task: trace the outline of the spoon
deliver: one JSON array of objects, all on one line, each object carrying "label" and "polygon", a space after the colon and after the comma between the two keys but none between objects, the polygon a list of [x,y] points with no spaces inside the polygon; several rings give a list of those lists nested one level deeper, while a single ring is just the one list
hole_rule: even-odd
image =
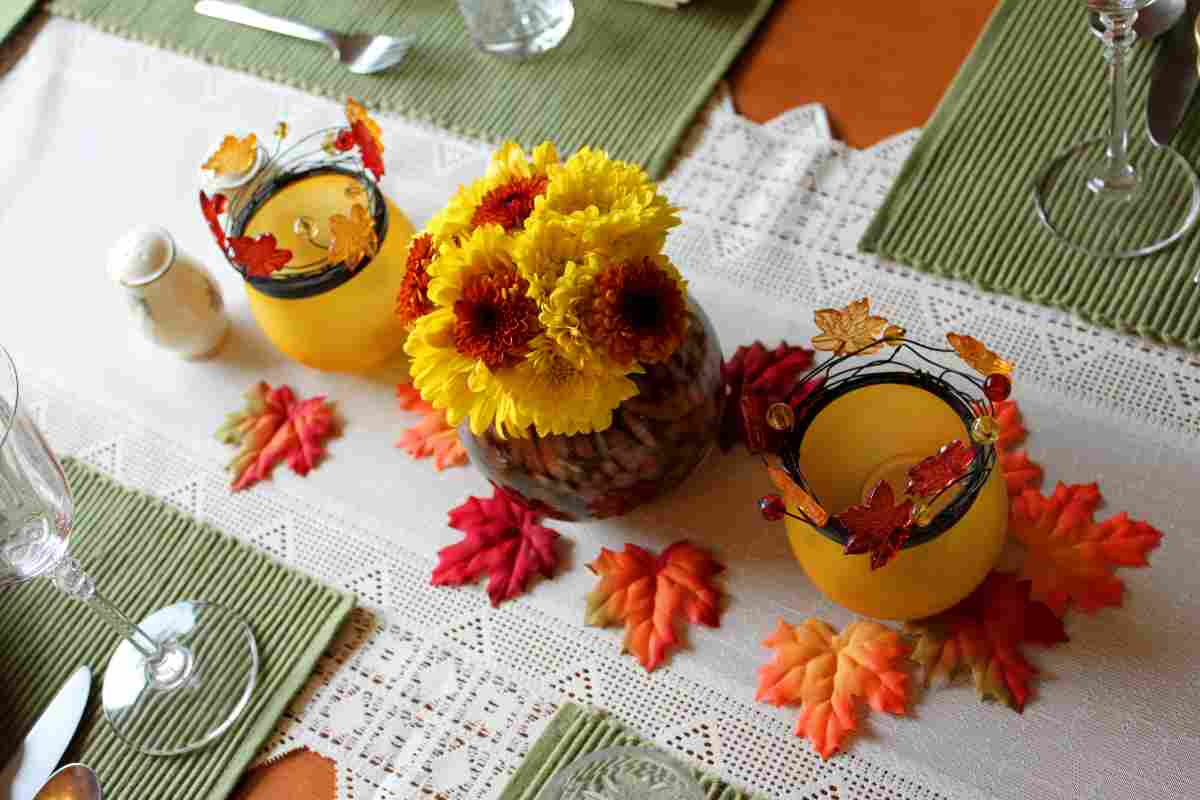
[{"label": "spoon", "polygon": [[251,27],[326,45],[332,50],[334,56],[354,74],[370,74],[387,69],[401,62],[416,41],[414,36],[395,37],[380,35],[348,35],[316,27],[298,21],[264,13],[237,3],[220,0],[201,0],[194,4],[194,11],[200,14]]},{"label": "spoon", "polygon": [[102,800],[102,791],[93,769],[81,764],[72,764],[63,767],[52,775],[35,796],[33,800]]},{"label": "spoon", "polygon": [[[1151,40],[1160,36],[1173,27],[1182,17],[1186,9],[1186,0],[1157,0],[1140,11],[1134,25],[1134,29],[1140,39]],[[1104,28],[1097,13],[1089,13],[1089,19],[1092,30],[1096,35],[1104,34]]]}]

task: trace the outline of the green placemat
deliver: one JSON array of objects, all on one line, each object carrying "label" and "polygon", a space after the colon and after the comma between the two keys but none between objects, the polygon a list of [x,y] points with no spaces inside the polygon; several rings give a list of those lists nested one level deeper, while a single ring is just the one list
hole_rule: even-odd
[{"label": "green placemat", "polygon": [[78,514],[70,549],[106,596],[134,620],[155,609],[183,599],[200,599],[225,605],[242,613],[252,625],[261,654],[259,681],[246,716],[212,746],[190,755],[158,759],[138,754],[119,741],[103,719],[98,704],[103,668],[118,639],[92,610],[58,592],[49,582],[41,579],[0,594],[0,707],[4,723],[0,735],[0,765],[6,762],[67,677],[82,663],[92,666],[95,678],[90,705],[68,756],[96,769],[107,800],[144,800],[159,799],[218,800],[228,795],[354,605],[354,596],[332,590],[310,578],[277,564],[265,555],[151,497],[129,490],[83,464],[68,461],[65,466]]},{"label": "green placemat", "polygon": [[528,62],[508,62],[475,51],[453,0],[254,0],[247,5],[329,28],[383,34],[415,33],[419,38],[416,48],[399,68],[372,76],[355,76],[331,59],[325,48],[195,15],[192,0],[52,0],[50,10],[112,32],[334,98],[356,96],[370,108],[395,112],[469,136],[494,141],[513,139],[528,147],[551,138],[565,154],[585,145],[606,149],[615,157],[644,164],[655,178],[664,174],[679,138],[774,0],[702,0],[678,12],[615,0],[577,0],[574,28],[560,47]]},{"label": "green placemat", "polygon": [[[1159,254],[1130,260],[1100,259],[1080,254],[1053,240],[1037,221],[1031,197],[1031,179],[1052,156],[1074,142],[1104,133],[1108,115],[1101,46],[1086,30],[1085,6],[1080,0],[1003,0],[935,113],[859,246],[919,269],[972,282],[979,287],[1069,310],[1092,322],[1200,350],[1200,296],[1191,281],[1200,264],[1200,230]],[[1136,45],[1130,76],[1135,161],[1155,163],[1144,132],[1145,101],[1156,44]],[[1173,143],[1193,165],[1200,163],[1200,115],[1192,111]]]},{"label": "green placemat", "polygon": [[30,14],[33,8],[39,0],[0,0],[0,43],[4,42],[11,34],[15,32]]},{"label": "green placemat", "polygon": [[[609,747],[632,746],[647,746],[644,741],[601,712],[589,710],[575,704],[568,703],[559,709],[543,734],[531,748],[520,766],[500,796],[500,800],[534,800],[545,784],[553,775],[584,755]],[[704,790],[706,800],[759,800],[758,796],[746,793],[698,770],[693,772]]]}]

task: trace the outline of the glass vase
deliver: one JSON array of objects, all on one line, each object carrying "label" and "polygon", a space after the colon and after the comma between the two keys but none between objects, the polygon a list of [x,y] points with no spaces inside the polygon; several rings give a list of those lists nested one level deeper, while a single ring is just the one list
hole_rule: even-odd
[{"label": "glass vase", "polygon": [[610,428],[588,434],[540,436],[533,430],[525,438],[501,438],[491,429],[476,437],[465,423],[459,433],[474,463],[492,482],[542,508],[551,517],[567,520],[599,519],[620,516],[678,486],[698,467],[716,443],[724,402],[724,386],[721,376],[722,353],[714,330],[702,308],[689,301],[690,323],[683,345],[666,361],[647,366],[644,374],[631,376],[640,392],[617,407]]}]

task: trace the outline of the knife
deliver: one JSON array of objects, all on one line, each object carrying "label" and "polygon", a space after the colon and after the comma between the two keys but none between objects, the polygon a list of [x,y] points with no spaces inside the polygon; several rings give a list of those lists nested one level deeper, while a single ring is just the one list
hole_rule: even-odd
[{"label": "knife", "polygon": [[38,791],[54,771],[66,750],[80,722],[90,693],[91,671],[85,666],[79,668],[64,684],[22,743],[21,748],[0,774],[0,800],[33,800]]},{"label": "knife", "polygon": [[1177,130],[1190,103],[1200,79],[1197,69],[1197,44],[1194,26],[1200,7],[1200,0],[1188,0],[1186,12],[1176,25],[1162,36],[1156,56],[1147,103],[1147,129],[1151,139],[1158,146],[1167,146]]}]

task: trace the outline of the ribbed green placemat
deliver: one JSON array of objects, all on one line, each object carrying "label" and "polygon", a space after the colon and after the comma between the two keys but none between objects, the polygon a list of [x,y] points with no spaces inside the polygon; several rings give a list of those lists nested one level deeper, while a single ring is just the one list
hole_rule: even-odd
[{"label": "ribbed green placemat", "polygon": [[228,795],[354,605],[354,596],[338,592],[277,563],[265,555],[151,497],[129,490],[83,464],[68,461],[65,466],[78,514],[70,550],[108,598],[135,620],[162,606],[186,599],[216,602],[241,612],[252,625],[262,658],[259,681],[246,716],[212,746],[190,755],[158,759],[138,754],[119,741],[103,719],[98,704],[104,666],[118,639],[92,610],[58,592],[47,580],[38,580],[0,594],[0,765],[6,762],[67,677],[82,663],[92,666],[95,680],[88,710],[69,756],[96,769],[108,800],[218,800]]},{"label": "ribbed green placemat", "polygon": [[[1003,0],[960,71],[859,246],[925,271],[970,281],[980,287],[1072,311],[1089,321],[1200,350],[1200,295],[1191,282],[1200,264],[1200,229],[1164,252],[1128,260],[1102,259],[1082,255],[1053,240],[1037,221],[1031,197],[1031,180],[1043,164],[1068,145],[1105,132],[1108,110],[1101,45],[1086,29],[1085,4],[1079,0]],[[1130,78],[1135,161],[1155,162],[1144,133],[1145,101],[1156,44],[1141,43],[1135,48]],[[1193,165],[1200,164],[1200,115],[1192,111],[1173,143]]]},{"label": "ribbed green placemat", "polygon": [[[647,746],[644,741],[601,712],[589,710],[575,704],[568,703],[561,707],[540,738],[531,748],[520,766],[500,796],[500,800],[534,800],[546,783],[556,773],[587,754],[610,747],[635,746]],[[704,790],[706,800],[757,800],[758,796],[748,794],[696,769],[694,773]]]},{"label": "ribbed green placemat", "polygon": [[419,44],[399,68],[371,76],[355,76],[331,59],[325,48],[195,15],[192,0],[52,0],[50,10],[112,32],[334,98],[356,96],[369,107],[417,118],[465,135],[491,141],[511,138],[527,146],[552,138],[564,154],[586,145],[603,148],[616,157],[644,164],[655,178],[665,172],[679,138],[774,0],[704,0],[677,11],[612,0],[577,0],[574,28],[560,47],[533,60],[515,63],[484,55],[472,46],[454,0],[253,0],[246,5],[335,29],[382,34],[415,33]]}]

